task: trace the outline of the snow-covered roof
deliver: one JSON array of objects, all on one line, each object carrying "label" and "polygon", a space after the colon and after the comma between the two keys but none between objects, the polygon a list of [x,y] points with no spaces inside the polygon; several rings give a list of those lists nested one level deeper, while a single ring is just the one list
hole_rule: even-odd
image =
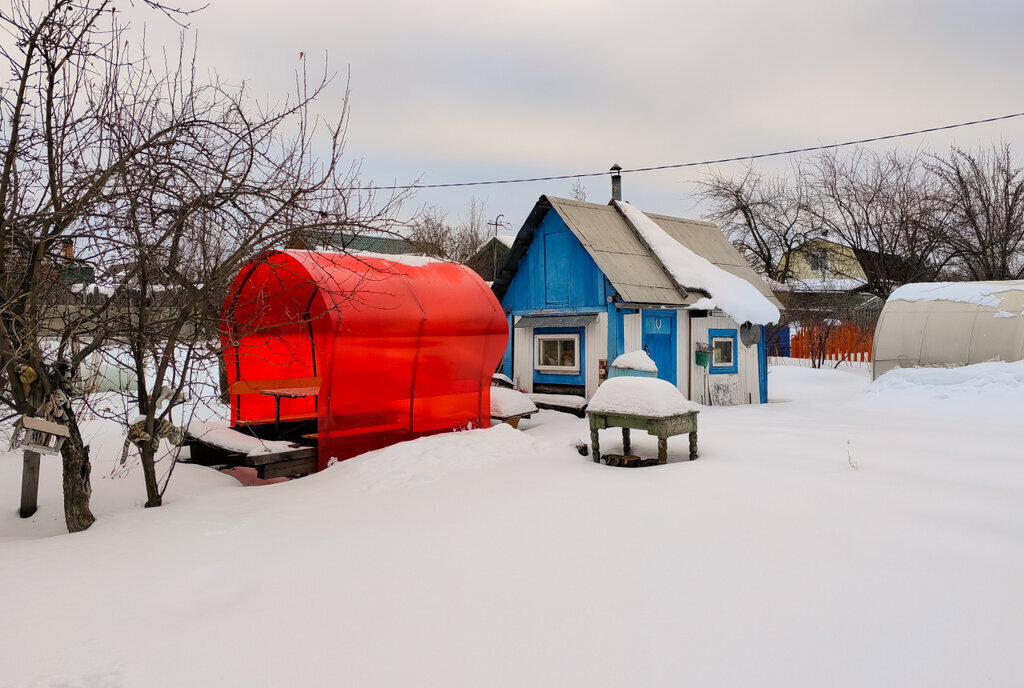
[{"label": "snow-covered roof", "polygon": [[616,206],[642,238],[664,267],[678,284],[688,290],[702,291],[708,294],[710,301],[738,323],[749,322],[763,324],[778,322],[780,315],[779,309],[747,280],[722,269],[673,238],[650,218],[630,204],[622,201],[615,201]]},{"label": "snow-covered roof", "polygon": [[913,283],[902,286],[893,291],[887,301],[948,301],[974,304],[996,308],[1000,306],[1001,299],[994,295],[1006,292],[1024,290],[1024,281],[992,281],[988,282],[947,282]]},{"label": "snow-covered roof", "polygon": [[515,235],[505,234],[496,234],[498,235],[488,237],[481,242],[475,251],[479,252],[486,248],[491,242],[496,241],[507,248],[511,248],[515,240]]},{"label": "snow-covered roof", "polygon": [[[675,242],[703,260],[699,274],[690,275],[682,282],[661,261],[670,259],[654,251],[626,216],[622,205],[599,204],[542,196],[529,215],[512,248],[504,269],[495,280],[493,289],[499,300],[503,298],[532,239],[533,234],[550,211],[554,211],[579,241],[600,270],[616,290],[620,302],[643,307],[649,305],[682,308],[693,307],[702,297],[711,296],[704,303],[727,311],[730,316],[742,323],[752,317],[751,322],[765,323],[777,320],[780,304],[765,281],[756,273],[716,226],[709,223],[661,215],[643,215],[667,238],[659,246]],[[737,291],[741,290],[753,300],[743,308],[739,304],[747,297]],[[725,302],[733,305],[731,313],[724,306]],[[739,285],[744,282],[750,286],[748,290]]]},{"label": "snow-covered roof", "polygon": [[798,292],[834,292],[841,293],[850,292],[865,286],[866,280],[854,278],[827,278],[823,279],[819,278],[806,279],[790,278],[790,281],[784,284],[780,284],[779,289],[787,291]]}]

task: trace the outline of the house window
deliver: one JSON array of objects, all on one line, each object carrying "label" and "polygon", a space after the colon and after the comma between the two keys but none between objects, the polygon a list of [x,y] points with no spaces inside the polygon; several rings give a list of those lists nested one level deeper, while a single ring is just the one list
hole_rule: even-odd
[{"label": "house window", "polygon": [[576,334],[537,334],[535,338],[535,369],[542,373],[565,374],[577,375],[580,371],[579,359],[580,347],[580,336]]},{"label": "house window", "polygon": [[829,271],[830,267],[829,254],[827,250],[819,250],[808,253],[807,258],[809,267],[812,271],[825,273]]},{"label": "house window", "polygon": [[738,372],[737,351],[737,331],[733,329],[726,330],[722,329],[710,329],[709,334],[710,345],[712,350],[709,372],[713,374],[734,374]]}]

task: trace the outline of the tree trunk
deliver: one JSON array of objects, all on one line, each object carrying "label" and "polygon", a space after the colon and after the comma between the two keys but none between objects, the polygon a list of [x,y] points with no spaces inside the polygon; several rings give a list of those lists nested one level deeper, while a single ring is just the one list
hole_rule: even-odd
[{"label": "tree trunk", "polygon": [[146,508],[162,506],[162,499],[158,484],[155,467],[155,456],[159,443],[159,439],[154,438],[152,441],[144,442],[140,445],[140,452],[146,487],[147,497]]},{"label": "tree trunk", "polygon": [[80,532],[90,527],[95,520],[89,506],[91,494],[89,448],[85,446],[75,418],[72,416],[68,424],[70,436],[62,446],[64,506],[66,526],[70,533]]}]

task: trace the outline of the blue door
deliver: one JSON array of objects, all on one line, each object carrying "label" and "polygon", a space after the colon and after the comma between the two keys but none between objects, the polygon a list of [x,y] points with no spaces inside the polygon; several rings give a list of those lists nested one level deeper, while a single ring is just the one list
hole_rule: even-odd
[{"label": "blue door", "polygon": [[643,335],[642,340],[643,348],[654,361],[658,368],[658,377],[675,385],[677,381],[676,350],[676,311],[643,311]]}]

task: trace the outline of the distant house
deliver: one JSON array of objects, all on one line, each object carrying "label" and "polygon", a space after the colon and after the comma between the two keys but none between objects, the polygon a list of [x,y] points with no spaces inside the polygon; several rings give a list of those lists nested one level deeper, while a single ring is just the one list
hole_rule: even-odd
[{"label": "distant house", "polygon": [[308,233],[296,235],[288,245],[287,249],[298,250],[323,251],[349,253],[358,251],[390,255],[419,254],[420,250],[406,238],[393,235],[382,235],[341,231],[322,234],[316,234]]},{"label": "distant house", "polygon": [[[714,224],[644,213],[618,200],[607,206],[541,195],[518,234],[492,288],[506,312],[512,334],[503,362],[503,371],[526,391],[577,394],[590,399],[615,357],[630,351],[645,349],[658,366],[658,376],[674,384],[691,400],[714,404],[764,403],[767,398],[767,375],[762,326],[779,318],[778,303],[767,286]],[[707,369],[696,364],[697,344],[708,344],[713,352]]]},{"label": "distant house", "polygon": [[813,238],[783,256],[780,264],[779,273],[787,275],[785,283],[790,291],[813,292],[839,292],[850,293],[863,289],[867,283],[867,277],[853,249],[848,246],[822,238]]},{"label": "distant house", "polygon": [[791,313],[798,319],[816,311],[844,322],[851,322],[863,328],[871,328],[880,313],[885,298],[892,289],[907,282],[934,279],[936,271],[924,261],[918,263],[896,255],[852,247],[823,238],[816,238],[808,241],[785,255],[780,263],[780,272],[787,275],[785,283],[774,283],[776,293]]},{"label": "distant house", "polygon": [[488,283],[493,282],[498,271],[504,264],[515,239],[515,235],[499,234],[484,242],[479,249],[464,263],[482,277]]},{"label": "distant house", "polygon": [[783,256],[780,262],[779,273],[786,276],[785,283],[790,291],[833,293],[837,292],[852,293],[865,292],[884,297],[897,287],[907,283],[932,280],[937,276],[937,268],[926,258],[913,258],[861,248],[854,248],[822,237],[809,240]]}]

